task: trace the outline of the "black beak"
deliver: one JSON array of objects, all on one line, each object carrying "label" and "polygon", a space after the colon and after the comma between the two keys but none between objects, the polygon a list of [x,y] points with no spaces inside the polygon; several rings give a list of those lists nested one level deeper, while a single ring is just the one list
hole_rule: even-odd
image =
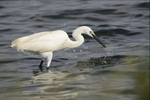
[{"label": "black beak", "polygon": [[105,49],[106,47],[99,39],[96,35],[92,34],[93,38],[99,42]]}]

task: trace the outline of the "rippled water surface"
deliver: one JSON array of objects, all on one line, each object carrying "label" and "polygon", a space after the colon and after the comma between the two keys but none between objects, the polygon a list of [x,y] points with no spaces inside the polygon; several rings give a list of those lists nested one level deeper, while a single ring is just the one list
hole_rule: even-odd
[{"label": "rippled water surface", "polygon": [[[132,0],[122,1],[117,0],[113,1],[107,0],[50,0],[39,0],[35,1],[31,0],[5,0],[0,1],[0,100],[34,100],[32,99],[40,100],[148,100],[149,96],[149,16],[149,0]],[[91,27],[95,33],[107,47],[109,54],[93,39],[85,35],[85,43],[81,46],[77,48],[55,52],[50,69],[52,70],[51,74],[46,72],[46,62],[44,62],[43,71],[40,70],[38,66],[41,60],[40,56],[31,56],[26,53],[18,52],[10,47],[11,41],[19,37],[28,35],[39,32],[56,30],[60,29],[66,31],[72,40],[72,31],[76,28],[84,25]]]}]

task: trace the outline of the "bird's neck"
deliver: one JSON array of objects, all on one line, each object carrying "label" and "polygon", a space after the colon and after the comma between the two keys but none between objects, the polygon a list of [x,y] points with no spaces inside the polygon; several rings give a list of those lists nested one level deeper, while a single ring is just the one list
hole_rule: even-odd
[{"label": "bird's neck", "polygon": [[69,48],[75,48],[83,44],[84,40],[83,36],[81,34],[83,33],[81,31],[75,30],[72,35],[75,40],[76,41],[73,41],[69,39]]}]

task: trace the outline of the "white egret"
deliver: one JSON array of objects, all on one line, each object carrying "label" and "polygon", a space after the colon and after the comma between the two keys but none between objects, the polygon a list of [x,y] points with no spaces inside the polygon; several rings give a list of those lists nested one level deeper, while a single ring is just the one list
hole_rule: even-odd
[{"label": "white egret", "polygon": [[98,39],[98,38],[90,28],[86,26],[81,26],[74,30],[72,35],[73,37],[76,41],[72,41],[68,36],[66,32],[61,30],[52,31],[48,31],[44,32],[36,33],[32,35],[21,37],[13,41],[11,47],[17,49],[17,51],[26,51],[30,54],[37,54],[42,56],[42,60],[39,66],[40,67],[41,67],[43,62],[46,57],[47,59],[47,70],[48,70],[52,59],[53,53],[54,52],[59,50],[64,49],[74,48],[80,46],[82,43],[83,45],[84,40],[83,36],[80,34],[85,34],[90,36],[91,37],[95,39],[105,48],[107,47]]}]

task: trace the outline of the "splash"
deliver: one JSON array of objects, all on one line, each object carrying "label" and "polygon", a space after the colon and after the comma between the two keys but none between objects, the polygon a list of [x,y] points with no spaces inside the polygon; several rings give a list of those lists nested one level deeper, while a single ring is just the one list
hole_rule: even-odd
[{"label": "splash", "polygon": [[74,49],[73,52],[76,52]]},{"label": "splash", "polygon": [[111,53],[105,48],[104,49],[107,53],[106,55],[105,53],[103,60],[102,59],[102,64],[107,64],[106,60],[107,56]]},{"label": "splash", "polygon": [[106,59],[107,55],[105,53],[104,57],[101,62],[103,64],[107,64]]},{"label": "splash", "polygon": [[105,48],[104,48],[108,55],[109,54],[111,53]]}]

